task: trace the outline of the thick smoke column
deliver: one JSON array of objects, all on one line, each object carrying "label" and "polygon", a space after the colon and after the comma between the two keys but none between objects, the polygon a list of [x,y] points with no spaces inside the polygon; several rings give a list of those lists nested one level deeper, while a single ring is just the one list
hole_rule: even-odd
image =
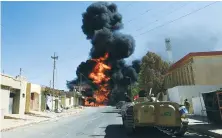
[{"label": "thick smoke column", "polygon": [[95,35],[96,31],[106,28],[111,31],[119,30],[122,26],[122,17],[117,11],[117,6],[114,4],[109,4],[105,2],[98,2],[94,3],[88,7],[85,13],[83,13],[83,22],[82,29],[84,33],[87,37],[89,39],[93,39],[93,38]]},{"label": "thick smoke column", "polygon": [[137,79],[137,75],[139,71],[140,67],[140,61],[133,61],[131,66],[125,64],[124,59],[128,57],[133,54],[135,47],[135,41],[130,35],[126,35],[119,32],[119,30],[123,27],[122,20],[122,16],[118,12],[117,7],[114,3],[110,4],[106,2],[97,2],[90,5],[83,14],[82,23],[83,21],[82,29],[84,34],[86,35],[87,39],[91,41],[92,47],[90,51],[90,59],[81,63],[78,67],[76,72],[77,76],[77,80],[69,81],[67,84],[68,88],[72,91],[72,86],[78,82],[81,74],[87,78],[82,77],[82,81],[92,86],[95,90],[97,87],[88,76],[92,71],[96,64],[96,62],[91,59],[95,59],[103,57],[108,53],[108,58],[105,62],[106,64],[111,66],[111,70],[107,71],[105,74],[111,78],[108,83],[109,84],[109,88],[113,91],[122,87],[125,89],[130,83],[134,83]]}]

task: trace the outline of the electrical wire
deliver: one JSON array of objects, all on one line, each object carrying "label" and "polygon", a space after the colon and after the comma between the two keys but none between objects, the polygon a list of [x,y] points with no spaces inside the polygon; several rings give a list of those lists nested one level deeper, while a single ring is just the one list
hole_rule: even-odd
[{"label": "electrical wire", "polygon": [[209,4],[205,5],[205,6],[192,11],[192,12],[189,13],[179,17],[180,18],[173,19],[175,20],[171,20],[167,22],[166,22],[163,24],[155,27],[140,34],[134,37],[138,37],[150,32],[154,30],[159,28],[164,27],[164,26],[179,20],[186,17],[191,15],[208,7],[219,2],[220,1],[215,1],[217,2],[213,2]]},{"label": "electrical wire", "polygon": [[[184,4],[178,8],[174,9],[174,10],[167,14],[162,18],[164,18],[177,11],[188,5],[188,3],[186,3]],[[139,31],[145,28],[146,27],[150,26],[150,25],[159,21],[161,19],[155,19],[155,20],[149,23],[148,24],[148,25],[138,28],[136,31]]]},{"label": "electrical wire", "polygon": [[[145,12],[139,14],[135,17],[125,22],[124,25],[125,26],[134,21],[136,20],[134,19],[138,19],[137,18],[150,12],[151,11],[153,11],[153,9],[146,9]],[[175,4],[169,4],[169,6],[168,6],[163,10],[160,11],[163,12],[167,9],[168,9],[173,5]]]}]

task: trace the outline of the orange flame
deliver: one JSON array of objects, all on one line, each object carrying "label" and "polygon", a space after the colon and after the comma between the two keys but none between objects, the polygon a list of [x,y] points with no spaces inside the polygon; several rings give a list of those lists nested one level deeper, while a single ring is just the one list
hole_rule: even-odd
[{"label": "orange flame", "polygon": [[[96,106],[104,105],[105,103],[108,99],[109,90],[108,90],[106,82],[110,80],[110,78],[104,74],[106,70],[110,70],[111,68],[111,66],[105,64],[104,62],[108,57],[108,53],[106,53],[104,57],[101,57],[97,59],[91,59],[97,63],[93,70],[89,75],[89,78],[93,79],[93,82],[99,86],[99,90],[93,93],[95,94],[93,96],[96,100]],[[91,106],[93,105],[87,103],[88,101],[86,100],[88,100],[86,97],[85,104]]]},{"label": "orange flame", "polygon": [[84,105],[87,106],[95,106],[97,105],[93,102],[91,102],[87,101],[91,98],[93,97],[87,97],[85,100],[85,101]]}]

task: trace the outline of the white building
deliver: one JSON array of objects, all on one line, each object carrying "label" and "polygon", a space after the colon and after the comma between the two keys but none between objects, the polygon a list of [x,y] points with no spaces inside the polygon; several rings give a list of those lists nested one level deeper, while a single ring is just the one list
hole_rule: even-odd
[{"label": "white building", "polygon": [[168,100],[171,101],[181,104],[184,104],[184,100],[187,99],[191,103],[192,109],[191,109],[194,114],[199,115],[206,115],[205,111],[204,113],[205,108],[204,101],[203,103],[202,93],[216,90],[222,88],[222,85],[192,85],[190,86],[178,86],[171,88],[167,90]]}]

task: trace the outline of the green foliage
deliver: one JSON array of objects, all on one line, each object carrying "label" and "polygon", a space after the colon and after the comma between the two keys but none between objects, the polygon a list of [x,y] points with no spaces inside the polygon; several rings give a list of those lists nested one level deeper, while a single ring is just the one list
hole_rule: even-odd
[{"label": "green foliage", "polygon": [[149,92],[150,88],[152,88],[152,92],[156,95],[159,92],[164,92],[164,76],[165,74],[169,68],[169,63],[166,63],[168,62],[162,60],[161,57],[156,54],[152,52],[148,52],[142,59],[141,69],[139,75],[139,87],[147,92]]},{"label": "green foliage", "polygon": [[132,91],[131,92],[132,98],[138,94],[140,89],[139,90],[139,85],[140,84],[136,83],[132,85]]},{"label": "green foliage", "polygon": [[59,96],[63,94],[64,94],[64,92],[56,89],[53,90],[52,88],[46,87],[42,89],[42,93],[43,95],[50,94],[55,96]]}]

